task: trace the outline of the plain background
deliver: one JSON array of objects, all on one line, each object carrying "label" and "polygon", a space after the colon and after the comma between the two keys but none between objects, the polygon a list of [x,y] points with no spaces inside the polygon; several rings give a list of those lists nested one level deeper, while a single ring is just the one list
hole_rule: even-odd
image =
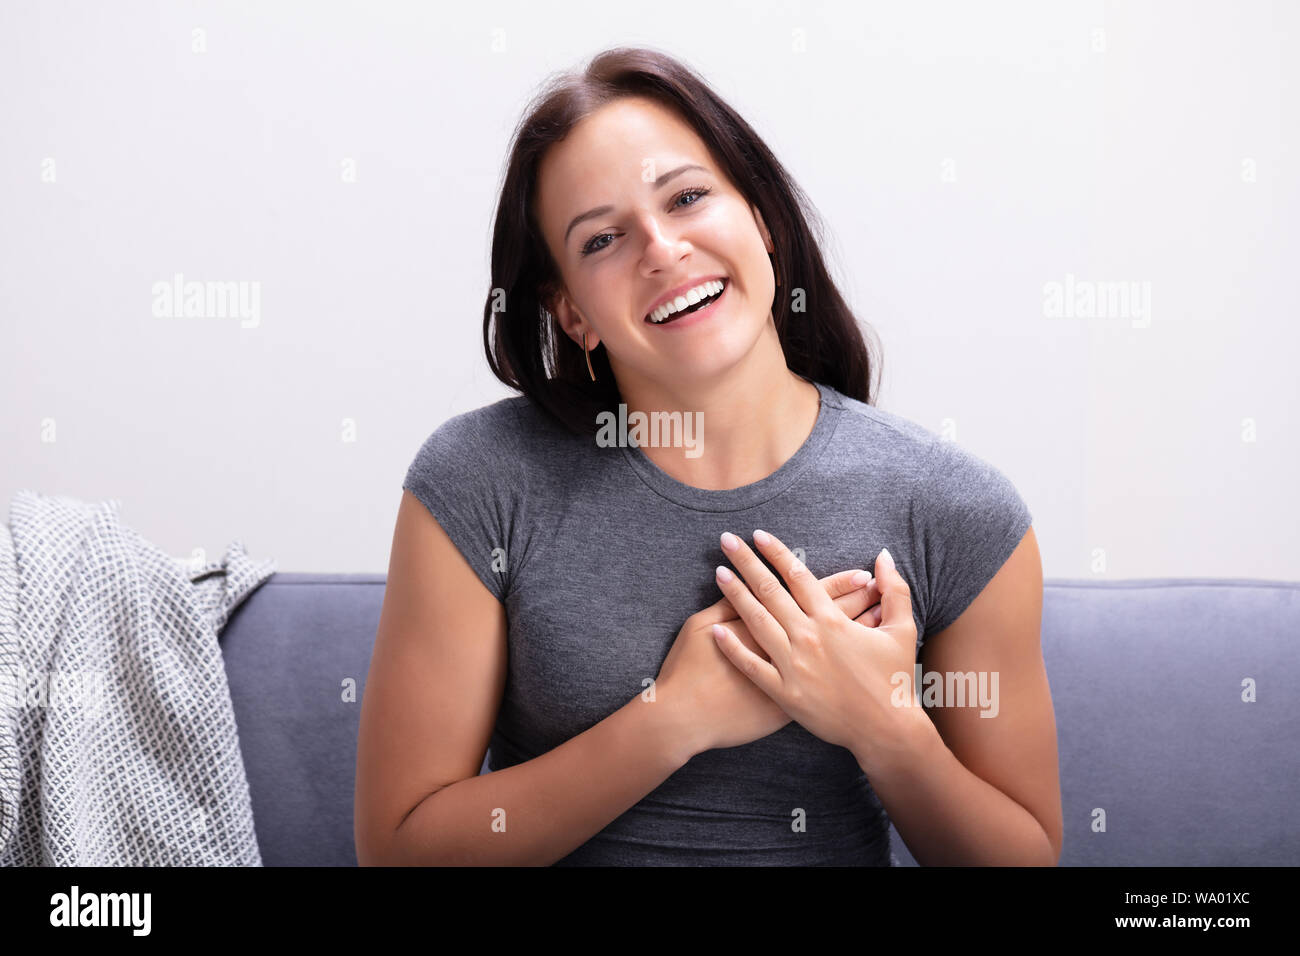
[{"label": "plain background", "polygon": [[[480,346],[490,224],[511,130],[539,84],[612,45],[649,45],[689,62],[751,123],[810,195],[828,227],[825,255],[850,304],[883,341],[885,364],[880,406],[947,435],[1005,472],[1031,507],[1047,577],[1255,577],[1300,580],[1297,379],[1300,240],[1300,3],[658,3],[652,8],[604,3],[6,3],[0,10],[0,495],[26,488],[88,500],[121,499],[123,520],[172,554],[219,557],[232,538],[285,571],[385,572],[402,478],[419,445],[446,417],[513,394],[491,376]],[[260,282],[261,325],[243,329],[237,319],[156,319],[152,285],[179,273],[192,280]],[[1151,283],[1151,319],[1046,317],[1043,286],[1070,276],[1086,281]]]}]

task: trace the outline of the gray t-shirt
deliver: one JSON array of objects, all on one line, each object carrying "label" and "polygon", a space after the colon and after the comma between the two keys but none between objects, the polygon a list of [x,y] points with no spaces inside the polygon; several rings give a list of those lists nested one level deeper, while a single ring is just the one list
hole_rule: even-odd
[{"label": "gray t-shirt", "polygon": [[[1030,527],[1031,513],[1011,482],[993,466],[910,421],[856,400],[820,383],[821,405],[813,431],[794,455],[766,479],[731,490],[705,490],[682,484],[657,467],[635,446],[601,447],[595,439],[571,434],[524,396],[510,397],[444,421],[420,448],[402,484],[425,504],[490,592],[504,604],[508,621],[508,677],[489,749],[489,771],[539,757],[594,725],[643,692],[645,679],[654,678],[687,617],[721,598],[713,568],[727,564],[718,536],[728,529],[750,543],[755,527],[770,531],[791,548],[803,548],[805,564],[818,578],[857,566],[871,571],[880,548],[888,547],[910,588],[920,644],[958,618],[992,578]],[[699,753],[651,793],[555,865],[889,865],[888,818],[852,754],[793,723],[766,737],[742,746]]]}]

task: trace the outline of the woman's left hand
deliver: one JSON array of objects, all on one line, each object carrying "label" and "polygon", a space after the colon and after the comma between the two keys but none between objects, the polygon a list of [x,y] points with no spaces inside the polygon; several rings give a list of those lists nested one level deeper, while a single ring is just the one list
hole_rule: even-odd
[{"label": "woman's left hand", "polygon": [[877,557],[875,574],[881,597],[881,625],[870,628],[844,615],[809,569],[775,536],[755,531],[755,543],[788,584],[789,592],[744,542],[728,532],[722,536],[722,547],[743,578],[716,576],[717,582],[756,642],[766,651],[770,662],[743,645],[736,635],[719,625],[714,628],[715,638],[726,657],[807,731],[830,743],[846,747],[858,757],[897,748],[918,714],[924,716],[912,685],[917,633],[911,607],[910,590],[886,550]]}]

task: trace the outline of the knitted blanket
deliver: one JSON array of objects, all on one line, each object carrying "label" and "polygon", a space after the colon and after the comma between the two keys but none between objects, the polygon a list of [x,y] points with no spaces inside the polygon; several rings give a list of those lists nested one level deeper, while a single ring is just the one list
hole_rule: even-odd
[{"label": "knitted blanket", "polygon": [[222,562],[196,569],[166,554],[119,521],[119,500],[93,503],[22,490],[11,499],[8,526],[0,522],[0,865],[93,866],[262,865],[218,633],[239,603],[274,572],[274,561],[252,562],[238,540],[230,545]]}]

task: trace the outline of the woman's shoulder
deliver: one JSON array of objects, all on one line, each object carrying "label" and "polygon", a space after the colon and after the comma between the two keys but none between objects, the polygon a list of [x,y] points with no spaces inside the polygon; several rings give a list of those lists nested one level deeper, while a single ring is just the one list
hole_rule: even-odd
[{"label": "woman's shoulder", "polygon": [[481,406],[453,414],[436,426],[424,441],[425,447],[436,450],[451,449],[466,455],[516,453],[522,449],[522,438],[536,434],[546,427],[545,416],[524,396],[509,396]]},{"label": "woman's shoulder", "polygon": [[452,414],[434,427],[422,440],[410,464],[408,473],[430,476],[480,471],[494,461],[505,462],[517,457],[520,411],[517,397],[508,397],[483,406]]},{"label": "woman's shoulder", "polygon": [[929,457],[940,436],[918,423],[903,416],[853,398],[829,387],[826,393],[841,412],[841,419],[837,429],[837,436],[879,460],[887,458],[912,467]]},{"label": "woman's shoulder", "polygon": [[1017,496],[1014,487],[1004,473],[989,461],[947,437],[899,414],[881,409],[832,390],[833,396],[845,413],[841,425],[849,442],[877,460],[892,459],[904,471],[914,476],[915,491],[920,498],[952,497],[969,499],[981,495],[998,497],[1006,502]]},{"label": "woman's shoulder", "polygon": [[495,476],[507,483],[519,484],[529,475],[535,480],[543,473],[563,466],[555,464],[566,457],[565,443],[576,441],[558,422],[526,396],[514,395],[451,415],[434,428],[422,442],[408,468],[408,474],[432,480],[467,479],[478,476]]}]

